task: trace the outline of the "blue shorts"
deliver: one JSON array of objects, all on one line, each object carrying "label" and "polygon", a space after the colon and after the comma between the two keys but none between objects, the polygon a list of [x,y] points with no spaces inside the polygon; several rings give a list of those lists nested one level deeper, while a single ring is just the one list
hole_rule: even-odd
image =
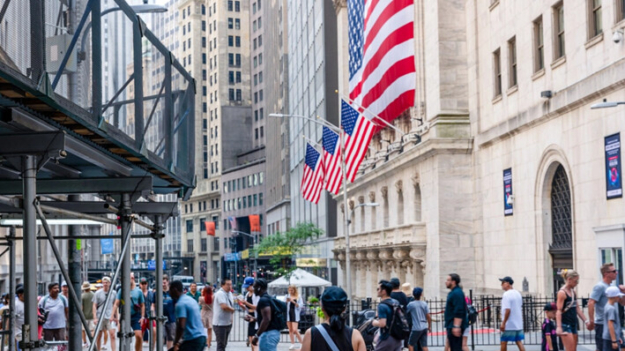
[{"label": "blue shorts", "polygon": [[141,330],[141,327],[140,322],[141,316],[136,317],[138,318],[132,318],[131,316],[131,322],[130,324],[133,331]]},{"label": "blue shorts", "polygon": [[577,325],[566,324],[562,323],[562,331],[566,333],[577,334],[578,334]]},{"label": "blue shorts", "polygon": [[501,335],[501,342],[514,342],[523,341],[524,339],[524,334],[523,330],[505,330]]}]

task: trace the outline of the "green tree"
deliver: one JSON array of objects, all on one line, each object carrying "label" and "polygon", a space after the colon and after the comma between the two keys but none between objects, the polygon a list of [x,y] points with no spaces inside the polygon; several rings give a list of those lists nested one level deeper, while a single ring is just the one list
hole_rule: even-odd
[{"label": "green tree", "polygon": [[323,231],[311,223],[298,223],[296,226],[285,232],[280,232],[270,235],[265,238],[251,251],[256,257],[261,256],[271,256],[270,262],[277,277],[286,276],[288,280],[290,275],[297,267],[289,263],[293,257],[298,255],[305,249],[305,245],[323,234]]}]

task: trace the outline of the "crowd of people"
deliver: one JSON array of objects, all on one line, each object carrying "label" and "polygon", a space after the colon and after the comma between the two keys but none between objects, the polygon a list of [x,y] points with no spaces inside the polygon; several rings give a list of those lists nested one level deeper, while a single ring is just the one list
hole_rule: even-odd
[{"label": "crowd of people", "polygon": [[[331,351],[366,351],[365,341],[359,331],[346,324],[347,294],[339,287],[326,288],[320,298],[320,306],[324,316],[322,324],[310,328],[300,336],[298,325],[304,302],[296,287],[290,286],[284,301],[268,294],[268,282],[264,279],[244,278],[242,295],[233,290],[231,279],[223,279],[216,291],[209,284],[199,292],[194,282],[186,290],[180,281],[170,282],[166,274],[162,280],[164,325],[163,336],[168,350],[177,351],[200,350],[211,347],[214,331],[217,351],[226,351],[237,305],[243,310],[247,327],[248,345],[252,351],[277,351],[281,331],[288,329],[292,349]],[[578,302],[575,289],[579,281],[579,274],[571,269],[563,272],[564,284],[557,294],[557,300],[544,305],[545,318],[542,324],[542,351],[576,351],[578,340],[578,330],[582,327],[595,331],[596,351],[608,351],[625,348],[617,304],[625,305],[625,286],[613,284],[617,277],[615,266],[609,263],[600,268],[602,279],[594,287],[589,300],[587,318]],[[423,299],[423,289],[395,279],[378,282],[376,318],[370,323],[378,329],[373,342],[376,351],[399,351],[407,347],[411,351],[428,351],[428,338],[432,330],[432,317],[428,305]],[[87,333],[93,333],[99,320],[101,324],[95,339],[97,350],[116,349],[116,330],[120,320],[123,286],[117,291],[111,287],[111,278],[104,276],[98,284],[83,283],[81,296],[83,313],[90,327],[83,331],[83,347],[89,347]],[[474,322],[476,313],[471,300],[463,293],[460,275],[452,273],[447,276],[445,284],[449,291],[443,313],[446,339],[445,351],[468,351],[469,324]],[[69,296],[67,284],[50,283],[48,287],[48,294],[39,298],[39,338],[48,341],[67,341]],[[148,288],[148,281],[142,277],[137,287],[132,273],[130,279],[130,326],[134,333],[135,351],[142,351],[144,341],[155,338],[156,292]],[[516,344],[520,351],[524,351],[523,296],[514,287],[514,280],[510,277],[499,278],[502,288],[500,338],[501,351],[506,351],[510,343]],[[15,299],[15,337],[19,342],[24,321],[24,287],[18,284]],[[4,304],[8,305],[9,296],[4,295]],[[108,299],[109,294],[116,298]]]}]

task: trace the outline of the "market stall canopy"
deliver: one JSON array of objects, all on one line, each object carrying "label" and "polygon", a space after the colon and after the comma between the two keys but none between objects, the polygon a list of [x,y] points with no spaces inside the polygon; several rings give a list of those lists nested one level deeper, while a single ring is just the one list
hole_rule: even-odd
[{"label": "market stall canopy", "polygon": [[331,282],[328,281],[317,276],[302,269],[299,268],[293,271],[288,280],[284,276],[268,284],[270,288],[286,288],[291,285],[298,287],[323,287],[332,286]]}]

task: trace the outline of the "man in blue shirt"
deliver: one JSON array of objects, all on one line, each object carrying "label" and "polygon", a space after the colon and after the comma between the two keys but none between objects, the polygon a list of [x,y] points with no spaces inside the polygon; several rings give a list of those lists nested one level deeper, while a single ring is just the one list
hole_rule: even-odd
[{"label": "man in blue shirt", "polygon": [[379,340],[375,347],[375,351],[400,351],[403,347],[403,340],[399,340],[390,334],[390,329],[393,318],[393,309],[387,304],[395,305],[399,305],[398,301],[390,297],[393,287],[391,283],[385,280],[381,280],[378,285],[377,294],[380,299],[380,303],[378,306],[378,317],[373,321],[372,325],[379,328]]},{"label": "man in blue shirt", "polygon": [[[142,351],[143,339],[141,329],[141,324],[143,321],[145,313],[145,298],[140,288],[136,286],[134,273],[131,273],[130,296],[130,304],[131,316],[130,325],[135,335],[135,351]],[[117,317],[119,312],[118,306],[120,307],[125,303],[122,299],[122,289],[127,287],[122,287],[118,292],[117,299],[114,306],[114,313]]]},{"label": "man in blue shirt", "polygon": [[447,297],[447,299],[444,316],[445,316],[445,326],[450,348],[451,351],[462,351],[462,336],[464,331],[468,326],[468,322],[467,307],[464,294],[460,286],[460,278],[458,274],[452,273],[447,278],[446,283],[446,287],[451,290]]},{"label": "man in blue shirt", "polygon": [[173,300],[169,292],[169,279],[167,275],[164,275],[162,283],[163,289],[163,311],[164,315],[167,319],[164,324],[164,333],[166,344],[168,350],[173,347],[173,343],[175,336],[176,324],[175,309],[175,305]]},{"label": "man in blue shirt", "polygon": [[196,301],[191,297],[183,293],[183,284],[179,281],[175,281],[170,284],[170,293],[175,303],[176,327],[176,334],[174,344],[174,351],[191,351],[202,350],[206,345],[206,340],[207,336],[200,315],[200,311]]}]

